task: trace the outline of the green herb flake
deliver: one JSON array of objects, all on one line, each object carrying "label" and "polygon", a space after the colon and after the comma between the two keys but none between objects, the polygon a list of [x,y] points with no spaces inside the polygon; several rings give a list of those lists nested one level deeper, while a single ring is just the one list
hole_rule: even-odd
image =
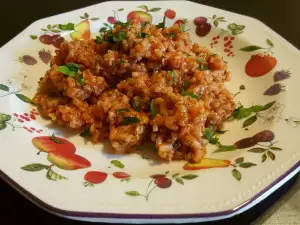
[{"label": "green herb flake", "polygon": [[81,131],[80,136],[85,137],[90,137],[91,135],[90,131],[90,127],[86,128],[82,133]]},{"label": "green herb flake", "polygon": [[189,96],[198,100],[199,100],[198,96],[195,94],[191,92],[187,92],[186,90],[182,90],[181,95],[184,96]]},{"label": "green herb flake", "polygon": [[58,71],[70,77],[75,77],[77,74],[80,67],[80,65],[78,64],[72,63],[68,63],[64,65],[58,67],[57,71]]},{"label": "green herb flake", "polygon": [[59,24],[58,27],[60,30],[66,31],[70,30],[74,30],[74,24],[72,23],[68,23],[66,24]]},{"label": "green herb flake", "polygon": [[104,39],[100,36],[96,36],[95,43],[100,44],[102,44],[103,40]]},{"label": "green herb flake", "polygon": [[197,69],[201,70],[202,71],[209,70],[208,65],[202,64],[201,63]]},{"label": "green herb flake", "polygon": [[166,15],[165,17],[164,15],[163,20],[163,21],[156,26],[159,28],[165,28]]},{"label": "green herb flake", "polygon": [[133,98],[131,102],[132,103],[132,107],[133,107],[135,111],[139,112],[140,110],[140,105],[138,99],[137,100],[138,97],[137,96]]},{"label": "green herb flake", "polygon": [[168,71],[167,74],[172,76],[173,84],[176,84],[177,77],[175,72],[171,71]]},{"label": "green herb flake", "polygon": [[141,120],[139,118],[135,117],[124,117],[123,125],[128,125],[136,123],[139,123]]},{"label": "green herb flake", "polygon": [[54,133],[50,136],[50,140],[51,140],[56,143],[61,144],[62,142],[56,138],[55,134]]},{"label": "green herb flake", "polygon": [[158,111],[156,106],[153,101],[153,99],[150,104],[150,107],[151,115],[154,117],[157,115]]},{"label": "green herb flake", "polygon": [[85,81],[83,75],[79,76],[79,77],[77,81],[80,85],[84,85],[85,83]]},{"label": "green herb flake", "polygon": [[175,33],[171,33],[173,32],[167,34],[169,35],[167,36],[171,37],[171,38],[175,36]]},{"label": "green herb flake", "polygon": [[198,63],[205,63],[206,61],[207,60],[200,58],[198,58],[196,59]]},{"label": "green herb flake", "polygon": [[184,81],[183,84],[183,90],[187,90],[189,85],[189,82],[188,81]]},{"label": "green herb flake", "polygon": [[180,32],[185,32],[184,28],[185,30],[185,24],[180,24],[179,28],[180,30]]}]

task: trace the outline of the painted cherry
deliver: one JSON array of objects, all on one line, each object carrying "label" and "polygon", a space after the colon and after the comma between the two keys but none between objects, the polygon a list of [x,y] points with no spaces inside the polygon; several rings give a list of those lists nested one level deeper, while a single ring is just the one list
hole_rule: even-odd
[{"label": "painted cherry", "polygon": [[130,175],[124,172],[115,172],[112,174],[115,178],[120,179],[126,179],[130,177]]},{"label": "painted cherry", "polygon": [[172,183],[172,182],[169,178],[163,177],[158,177],[160,178],[156,178],[154,182],[157,186],[157,187],[165,189],[166,188],[170,187]]},{"label": "painted cherry", "polygon": [[84,180],[89,183],[94,184],[99,184],[105,181],[107,177],[107,173],[98,171],[90,171],[86,173],[84,177]]}]

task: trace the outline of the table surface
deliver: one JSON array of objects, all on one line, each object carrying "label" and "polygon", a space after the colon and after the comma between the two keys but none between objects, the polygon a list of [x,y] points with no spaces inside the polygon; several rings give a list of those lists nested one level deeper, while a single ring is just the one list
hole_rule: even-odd
[{"label": "table surface", "polygon": [[[299,14],[300,1],[296,0],[285,0],[284,4],[278,0],[225,0],[199,0],[194,2],[196,2],[251,16],[259,19],[278,33],[298,48],[300,48],[300,30],[292,27],[297,27],[300,20],[300,12]],[[31,0],[24,0],[22,1],[9,1],[1,2],[0,25],[2,29],[0,37],[0,47],[33,22],[39,19],[101,2],[96,0],[53,0],[49,1]],[[206,223],[215,225],[220,224],[249,224],[253,222],[255,224],[266,224],[270,225],[274,224],[300,224],[300,179],[295,177],[261,203],[244,213],[233,218],[217,222]],[[87,223],[68,220],[57,217],[47,213],[40,209],[24,198],[2,180],[0,178],[0,186],[1,200],[3,208],[0,215],[1,224],[42,224],[46,225],[51,224],[78,225],[88,224]],[[3,220],[8,222],[2,223]]]}]

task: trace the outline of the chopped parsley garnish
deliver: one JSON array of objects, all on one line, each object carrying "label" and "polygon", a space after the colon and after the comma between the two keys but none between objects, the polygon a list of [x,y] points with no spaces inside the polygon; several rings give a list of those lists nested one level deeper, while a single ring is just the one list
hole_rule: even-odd
[{"label": "chopped parsley garnish", "polygon": [[100,44],[102,44],[103,41],[103,37],[100,36],[96,36],[95,43]]},{"label": "chopped parsley garnish", "polygon": [[136,123],[139,123],[141,120],[139,118],[135,117],[124,117],[123,125],[128,125]]},{"label": "chopped parsley garnish", "polygon": [[183,90],[187,90],[189,85],[188,81],[184,81],[183,86]]},{"label": "chopped parsley garnish", "polygon": [[200,63],[205,63],[207,61],[201,58],[197,58],[197,62]]},{"label": "chopped parsley garnish", "polygon": [[64,65],[58,67],[57,71],[58,71],[70,77],[75,77],[77,75],[79,68],[80,70],[80,65],[78,64],[72,63],[68,63]]},{"label": "chopped parsley garnish", "polygon": [[74,24],[72,23],[68,23],[66,24],[59,24],[58,26],[60,30],[66,31],[70,30],[74,30]]},{"label": "chopped parsley garnish", "polygon": [[198,100],[199,100],[198,96],[195,94],[191,92],[187,92],[186,90],[182,90],[181,93],[182,96],[189,96]]},{"label": "chopped parsley garnish", "polygon": [[77,81],[80,85],[84,85],[85,83],[85,81],[83,75],[80,75]]},{"label": "chopped parsley garnish", "polygon": [[51,140],[56,143],[61,144],[62,142],[56,138],[55,134],[54,133],[50,136],[50,140]]},{"label": "chopped parsley garnish", "polygon": [[151,114],[154,118],[157,114],[158,112],[156,105],[153,103],[153,99],[150,103],[150,108]]},{"label": "chopped parsley garnish", "polygon": [[208,66],[204,64],[200,64],[198,68],[196,68],[202,71],[207,70],[209,70]]},{"label": "chopped parsley garnish", "polygon": [[159,28],[165,28],[166,15],[165,17],[164,15],[163,20],[163,21],[156,26]]},{"label": "chopped parsley garnish", "polygon": [[124,117],[123,111],[124,112],[129,112],[131,111],[127,108],[122,108],[117,110],[115,111]]},{"label": "chopped parsley garnish", "polygon": [[80,136],[84,137],[88,137],[91,136],[90,131],[90,127],[86,128],[82,133],[81,131]]},{"label": "chopped parsley garnish", "polygon": [[168,33],[169,38],[170,37],[174,37],[175,35],[175,33]]},{"label": "chopped parsley garnish", "polygon": [[133,98],[132,101],[132,107],[133,107],[135,111],[139,112],[140,111],[140,107],[138,99],[137,101],[138,96],[137,96]]},{"label": "chopped parsley garnish", "polygon": [[185,27],[185,24],[180,24],[179,29],[180,27],[180,32],[186,32],[184,31]]},{"label": "chopped parsley garnish", "polygon": [[127,37],[126,36],[126,32],[120,31],[118,31],[116,35],[117,36],[113,36],[113,42],[119,42],[126,39]]},{"label": "chopped parsley garnish", "polygon": [[137,36],[139,38],[144,38],[149,37],[149,34],[148,34],[144,32],[140,32],[142,33],[138,33]]},{"label": "chopped parsley garnish", "polygon": [[175,85],[177,78],[176,73],[172,71],[168,71],[167,74],[172,76],[173,82]]}]

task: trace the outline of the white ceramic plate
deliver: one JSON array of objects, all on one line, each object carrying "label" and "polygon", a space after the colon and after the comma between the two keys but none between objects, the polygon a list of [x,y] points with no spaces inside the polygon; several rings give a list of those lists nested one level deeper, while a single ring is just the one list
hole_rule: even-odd
[{"label": "white ceramic plate", "polygon": [[[260,22],[252,18],[190,2],[176,1],[156,1],[154,2],[107,2],[44,19],[35,22],[0,49],[1,74],[0,79],[0,138],[1,148],[0,167],[4,178],[30,200],[52,213],[69,218],[91,221],[138,223],[159,223],[209,221],[230,217],[251,207],[271,193],[299,171],[300,123],[299,106],[296,99],[299,94],[300,55],[298,50],[277,34]],[[198,170],[185,170],[191,167],[195,169],[195,165],[185,165],[185,162],[160,163],[141,153],[119,156],[108,153],[109,145],[101,144],[93,145],[74,133],[57,127],[39,116],[34,106],[28,103],[35,93],[39,79],[49,67],[49,54],[54,54],[55,47],[51,44],[47,45],[47,35],[58,34],[71,41],[70,31],[62,31],[66,28],[54,24],[80,23],[87,27],[86,39],[91,31],[92,36],[96,35],[101,27],[109,26],[116,18],[124,22],[130,12],[138,10],[152,15],[154,24],[161,22],[167,9],[173,9],[165,14],[168,18],[177,13],[174,19],[167,18],[166,22],[168,26],[181,19],[185,19],[185,26],[194,41],[211,48],[216,53],[222,55],[227,62],[232,73],[232,81],[227,84],[232,93],[237,93],[235,100],[244,106],[235,113],[235,120],[225,123],[226,134],[218,134],[221,144],[232,146],[220,152],[212,153],[218,148],[212,144],[207,145],[208,153],[205,160],[196,166]],[[65,139],[63,148],[75,153],[68,157],[62,158],[60,164],[54,160],[54,165],[47,160],[52,155],[37,150],[32,143],[33,138],[52,134]],[[208,25],[195,26],[193,20],[198,16],[206,17]],[[48,138],[48,152],[56,144]],[[201,26],[212,27],[206,34]],[[202,34],[203,38],[195,34],[195,29]],[[256,134],[255,138],[244,140],[237,143],[241,139],[252,137]]]}]

